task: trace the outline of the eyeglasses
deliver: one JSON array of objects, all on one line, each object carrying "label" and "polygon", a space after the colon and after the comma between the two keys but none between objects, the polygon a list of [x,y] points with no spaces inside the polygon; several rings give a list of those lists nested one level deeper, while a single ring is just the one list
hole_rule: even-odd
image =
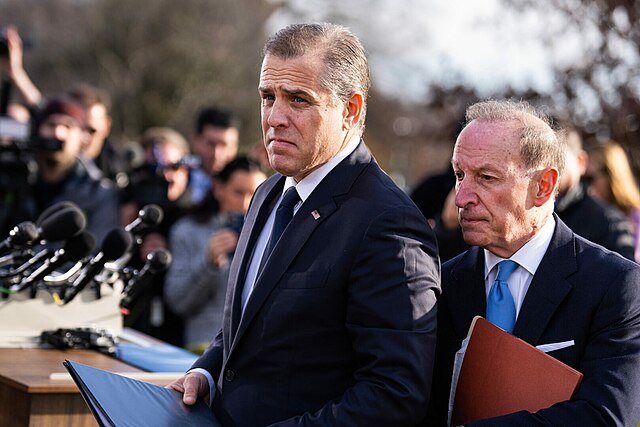
[{"label": "eyeglasses", "polygon": [[176,171],[185,165],[180,161],[178,162],[166,164],[158,164],[158,168],[164,170],[169,170]]}]

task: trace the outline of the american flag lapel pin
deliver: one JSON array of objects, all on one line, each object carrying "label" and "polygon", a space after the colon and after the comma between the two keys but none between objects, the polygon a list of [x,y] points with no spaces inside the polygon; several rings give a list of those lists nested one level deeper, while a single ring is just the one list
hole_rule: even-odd
[{"label": "american flag lapel pin", "polygon": [[315,211],[312,211],[311,215],[313,216],[314,220],[318,220],[319,219],[321,215],[320,214],[317,210],[313,210]]}]

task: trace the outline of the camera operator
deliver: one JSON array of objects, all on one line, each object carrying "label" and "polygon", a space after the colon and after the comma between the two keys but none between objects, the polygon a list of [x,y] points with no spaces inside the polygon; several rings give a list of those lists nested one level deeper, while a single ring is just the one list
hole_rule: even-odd
[{"label": "camera operator", "polygon": [[[145,131],[141,137],[140,144],[144,152],[144,164],[131,171],[129,185],[121,213],[122,223],[127,224],[134,220],[140,208],[151,203],[161,207],[164,213],[164,218],[157,228],[148,231],[142,238],[131,261],[132,267],[140,267],[148,255],[155,249],[168,247],[167,241],[169,232],[174,223],[192,207],[191,193],[188,187],[189,173],[191,167],[188,144],[184,137],[175,130],[165,127],[154,127]],[[132,327],[145,333],[176,345],[182,345],[182,320],[168,308],[163,299],[164,273],[156,279],[155,285],[149,287],[134,301],[129,314],[124,321],[125,325]]]},{"label": "camera operator", "polygon": [[[82,143],[88,136],[86,129],[86,112],[80,104],[65,96],[50,99],[37,115],[35,124],[39,145],[35,152],[37,168],[37,177],[35,183],[27,187],[29,193],[23,198],[20,210],[26,217],[19,220],[35,220],[43,210],[60,201],[72,201],[83,211],[87,219],[87,229],[94,234],[97,242],[102,242],[108,232],[119,225],[119,204],[117,191],[111,182],[105,178],[93,163],[81,154]],[[57,142],[57,147],[52,146]]]},{"label": "camera operator", "polygon": [[[171,228],[169,240],[173,261],[167,274],[164,292],[165,300],[174,311],[182,316],[185,322],[185,348],[201,355],[222,325],[223,311],[230,263],[250,200],[259,184],[266,179],[265,173],[261,171],[259,166],[242,155],[228,163],[215,177],[216,183],[201,206],[191,214],[182,218]],[[215,210],[214,198],[220,211]]]}]

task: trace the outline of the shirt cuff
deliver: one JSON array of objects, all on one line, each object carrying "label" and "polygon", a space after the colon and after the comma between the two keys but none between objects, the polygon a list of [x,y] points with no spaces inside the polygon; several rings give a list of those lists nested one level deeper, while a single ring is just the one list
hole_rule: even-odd
[{"label": "shirt cuff", "polygon": [[207,403],[210,407],[212,403],[214,398],[216,389],[215,388],[215,382],[212,377],[210,373],[206,370],[202,368],[194,368],[187,371],[187,373],[192,372],[197,372],[203,374],[207,379],[209,387],[209,402],[207,402]]}]

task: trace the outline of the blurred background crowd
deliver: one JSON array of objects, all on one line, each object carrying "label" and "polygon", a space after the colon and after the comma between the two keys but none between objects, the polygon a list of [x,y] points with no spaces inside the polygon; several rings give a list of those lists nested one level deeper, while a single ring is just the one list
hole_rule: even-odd
[{"label": "blurred background crowd", "polygon": [[[605,0],[489,1],[481,11],[471,0],[453,13],[435,1],[415,0],[401,6],[368,0],[356,10],[342,2],[219,0],[154,1],[142,7],[133,0],[55,0],[0,0],[0,230],[3,237],[20,221],[33,220],[49,207],[67,199],[77,204],[87,217],[87,227],[101,243],[112,228],[131,224],[145,205],[155,204],[163,209],[162,223],[142,236],[132,263],[140,267],[156,248],[169,248],[174,259],[166,273],[140,297],[124,320],[126,325],[199,353],[212,338],[211,332],[221,320],[228,265],[252,193],[271,171],[261,142],[257,87],[261,48],[266,34],[292,21],[325,20],[350,26],[369,50],[373,81],[365,139],[382,166],[412,197],[436,231],[443,261],[465,249],[451,195],[455,180],[448,163],[465,107],[476,99],[515,97],[545,108],[556,118],[558,131],[567,139],[567,167],[555,211],[574,231],[631,259],[640,260],[640,194],[636,183],[640,172],[640,7],[636,2]],[[461,33],[487,34],[470,43]]]}]

